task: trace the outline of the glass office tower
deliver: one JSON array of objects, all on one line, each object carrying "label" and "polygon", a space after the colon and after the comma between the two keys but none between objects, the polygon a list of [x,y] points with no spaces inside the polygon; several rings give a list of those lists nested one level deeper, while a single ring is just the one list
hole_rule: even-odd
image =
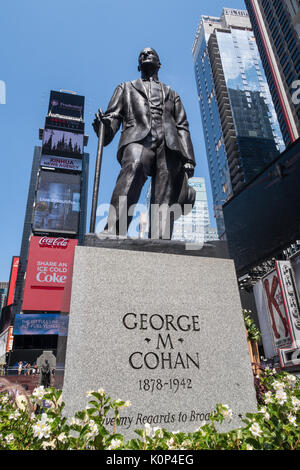
[{"label": "glass office tower", "polygon": [[209,211],[208,206],[207,196],[204,177],[194,177],[189,179],[189,185],[195,189],[196,193],[196,197],[195,204],[191,212],[187,216],[182,216],[175,221],[172,239],[194,243],[202,243],[218,239],[217,230],[210,225]]},{"label": "glass office tower", "polygon": [[246,0],[245,2],[248,10],[264,68],[272,96],[284,140],[287,146],[292,143],[300,137],[300,99],[298,99],[297,87],[299,90],[300,64],[300,0]]},{"label": "glass office tower", "polygon": [[254,35],[251,29],[251,23],[247,12],[242,10],[224,9],[221,18],[202,16],[193,47],[196,80],[207,153],[218,233],[221,238],[225,238],[225,230],[222,209],[223,204],[255,176],[284,149],[283,140]]}]

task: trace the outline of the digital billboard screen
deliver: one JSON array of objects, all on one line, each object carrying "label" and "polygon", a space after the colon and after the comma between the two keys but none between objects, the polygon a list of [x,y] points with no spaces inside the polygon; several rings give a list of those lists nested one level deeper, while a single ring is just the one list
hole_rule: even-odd
[{"label": "digital billboard screen", "polygon": [[273,257],[292,243],[300,239],[300,193],[299,189],[300,173],[300,140],[298,140],[283,153],[240,192],[223,206],[226,233],[230,255],[234,260],[238,275],[242,275],[265,260]]},{"label": "digital billboard screen", "polygon": [[13,333],[14,336],[19,335],[54,335],[67,336],[68,326],[68,316],[62,316],[59,314],[17,314],[15,318]]},{"label": "digital billboard screen", "polygon": [[48,113],[52,115],[57,115],[66,116],[72,118],[79,118],[83,119],[84,115],[84,97],[76,94],[55,91],[51,91],[50,94],[49,106]]},{"label": "digital billboard screen", "polygon": [[50,129],[46,128],[43,132],[42,153],[49,155],[74,156],[82,157],[83,152],[83,147],[84,135],[78,133],[60,130],[54,129]]},{"label": "digital billboard screen", "polygon": [[47,116],[45,120],[45,128],[57,129],[64,130],[68,130],[72,132],[84,133],[84,122],[82,121],[75,120],[58,117]]},{"label": "digital billboard screen", "polygon": [[42,170],[40,173],[33,219],[33,232],[48,232],[78,234],[79,227],[80,205],[80,196],[81,178],[80,174],[73,174]]}]

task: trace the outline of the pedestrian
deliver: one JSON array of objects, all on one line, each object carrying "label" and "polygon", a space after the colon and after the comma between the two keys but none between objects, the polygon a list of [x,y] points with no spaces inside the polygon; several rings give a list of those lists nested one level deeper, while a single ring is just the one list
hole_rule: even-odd
[{"label": "pedestrian", "polygon": [[18,375],[22,375],[23,361],[19,361],[18,366]]}]

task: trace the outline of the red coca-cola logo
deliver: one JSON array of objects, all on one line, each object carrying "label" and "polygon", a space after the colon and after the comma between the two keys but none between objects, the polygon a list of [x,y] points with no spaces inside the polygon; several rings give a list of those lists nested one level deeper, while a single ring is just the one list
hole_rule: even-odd
[{"label": "red coca-cola logo", "polygon": [[64,238],[60,237],[61,238],[56,238],[42,237],[39,241],[39,245],[42,247],[63,247],[63,248],[68,246],[69,239]]}]

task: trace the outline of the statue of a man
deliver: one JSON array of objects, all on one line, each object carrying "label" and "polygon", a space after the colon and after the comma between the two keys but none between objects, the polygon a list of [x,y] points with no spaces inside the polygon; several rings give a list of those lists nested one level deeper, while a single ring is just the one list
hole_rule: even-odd
[{"label": "statue of a man", "polygon": [[[137,203],[143,186],[149,175],[151,179],[151,208],[163,205],[170,207],[177,203],[182,207],[189,204],[190,210],[195,200],[195,192],[188,184],[188,178],[194,175],[195,159],[186,114],[179,95],[168,86],[160,82],[158,78],[158,71],[161,66],[158,54],[151,48],[146,48],[139,54],[138,69],[141,73],[141,78],[131,82],[121,83],[116,89],[109,103],[107,110],[104,114],[99,110],[93,123],[94,131],[99,135],[99,121],[103,122],[105,130],[104,145],[109,145],[122,123],[122,130],[117,157],[122,167],[113,192],[106,228],[113,229],[116,234],[126,235],[133,213],[128,214],[128,209]],[[170,220],[166,217],[154,218],[150,217],[151,222],[149,237],[171,239],[174,219],[182,214],[177,215]],[[120,220],[125,216],[125,229],[126,233],[122,233]],[[120,201],[122,196],[127,198],[124,210]],[[121,211],[126,210],[126,215]]]},{"label": "statue of a man", "polygon": [[40,379],[40,385],[42,385],[46,388],[49,388],[51,384],[51,372],[49,363],[47,359],[46,358],[41,367],[40,374],[41,374]]}]

